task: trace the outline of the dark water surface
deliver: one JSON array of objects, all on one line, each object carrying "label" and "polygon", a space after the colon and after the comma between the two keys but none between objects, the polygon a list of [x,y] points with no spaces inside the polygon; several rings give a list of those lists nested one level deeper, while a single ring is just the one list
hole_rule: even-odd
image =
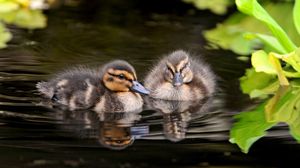
[{"label": "dark water surface", "polygon": [[[81,7],[65,7],[53,10],[47,11],[48,21],[48,28],[32,32],[13,28],[14,38],[7,48],[0,51],[0,167],[54,167],[118,167],[122,168],[139,167],[287,167],[296,162],[299,157],[300,148],[290,137],[286,126],[279,126],[271,130],[267,137],[260,140],[252,147],[247,155],[240,152],[238,147],[228,142],[229,130],[233,120],[231,116],[252,105],[247,97],[241,94],[238,88],[238,80],[248,65],[237,60],[235,55],[227,51],[213,51],[205,49],[205,41],[202,36],[201,32],[214,26],[226,17],[216,16],[206,11],[198,12],[188,5],[183,4],[178,1],[153,2],[98,2],[94,1]],[[69,67],[81,64],[92,66],[100,65],[112,59],[126,59],[135,67],[140,80],[151,67],[159,57],[175,49],[185,49],[195,54],[200,54],[212,65],[213,69],[220,78],[218,84],[221,88],[216,97],[204,102],[189,103],[167,102],[149,100],[148,106],[142,112],[130,113],[118,113],[98,115],[90,111],[80,111],[72,112],[65,110],[49,108],[41,103],[41,99],[35,89],[36,82],[48,79],[52,74]],[[111,135],[112,131],[118,135]]]}]

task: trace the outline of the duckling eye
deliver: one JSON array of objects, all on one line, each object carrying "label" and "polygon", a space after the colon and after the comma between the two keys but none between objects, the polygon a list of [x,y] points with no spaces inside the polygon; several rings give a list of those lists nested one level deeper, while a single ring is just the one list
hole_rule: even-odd
[{"label": "duckling eye", "polygon": [[126,77],[122,74],[118,75],[118,78],[122,80],[126,79],[124,78]]},{"label": "duckling eye", "polygon": [[165,71],[164,75],[168,80],[173,78],[173,71],[169,68],[167,67]]},{"label": "duckling eye", "polygon": [[171,68],[167,67],[166,72],[171,73],[172,75],[173,72]]},{"label": "duckling eye", "polygon": [[180,70],[180,72],[181,72],[189,66],[189,63],[185,64]]}]

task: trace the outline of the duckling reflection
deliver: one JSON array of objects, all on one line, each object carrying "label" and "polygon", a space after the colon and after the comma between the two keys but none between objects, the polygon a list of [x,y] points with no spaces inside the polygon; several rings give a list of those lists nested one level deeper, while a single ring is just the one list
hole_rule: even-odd
[{"label": "duckling reflection", "polygon": [[163,130],[165,137],[166,138],[171,141],[176,142],[180,141],[184,139],[186,134],[189,121],[192,119],[192,115],[198,113],[202,113],[206,107],[205,104],[206,103],[208,99],[203,99],[195,101],[171,101],[159,99],[155,99],[147,97],[146,101],[148,108],[152,109],[161,113],[162,113],[163,117]]},{"label": "duckling reflection", "polygon": [[168,113],[170,114],[165,114],[163,117],[163,128],[165,137],[169,140],[175,142],[185,139],[185,135],[187,131],[188,122],[190,119],[190,114],[188,113]]},{"label": "duckling reflection", "polygon": [[100,116],[99,133],[99,142],[105,147],[116,150],[120,150],[124,149],[133,144],[135,137],[132,133],[131,128],[134,127],[134,123],[141,119],[141,117],[138,113],[130,112],[120,112],[118,113],[102,113]]},{"label": "duckling reflection", "polygon": [[[111,112],[96,113],[92,111],[64,111],[64,114],[59,117],[64,120],[64,124],[63,125],[68,127],[68,130],[74,133],[82,139],[97,139],[100,144],[104,147],[115,150],[121,150],[126,148],[132,145],[136,138],[148,134],[149,130],[147,126],[139,126],[135,124],[141,119],[141,115],[139,115],[139,111],[129,112],[117,112],[109,113]],[[70,128],[71,125],[74,128]]]}]

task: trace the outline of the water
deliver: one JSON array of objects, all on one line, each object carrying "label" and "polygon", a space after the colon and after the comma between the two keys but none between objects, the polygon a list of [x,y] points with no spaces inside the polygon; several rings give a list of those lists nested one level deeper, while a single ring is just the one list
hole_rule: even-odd
[{"label": "water", "polygon": [[[286,167],[297,160],[299,148],[288,134],[287,127],[283,125],[274,128],[267,137],[257,142],[251,149],[248,155],[241,153],[237,146],[228,142],[229,130],[233,121],[232,116],[253,104],[246,96],[240,93],[238,79],[249,65],[235,59],[235,55],[227,51],[220,50],[216,51],[207,50],[201,32],[212,27],[225,17],[216,16],[208,12],[198,12],[178,1],[174,2],[122,2],[94,2],[78,7],[65,7],[47,12],[49,26],[45,30],[27,31],[11,27],[14,37],[8,48],[0,51],[0,158],[1,167],[119,167],[124,168],[133,167]],[[220,78],[218,84],[221,88],[217,96],[204,102],[181,104],[177,102],[167,102],[148,100],[148,105],[142,112],[105,114],[98,116],[95,112],[87,111],[79,111],[73,112],[56,108],[51,108],[41,102],[41,98],[37,93],[35,85],[38,81],[45,80],[51,77],[54,73],[72,66],[83,64],[91,66],[97,66],[114,59],[127,59],[136,69],[140,80],[157,60],[160,56],[176,49],[185,49],[195,54],[201,54],[212,65],[213,69]],[[117,136],[110,134],[112,131],[117,132]],[[175,4],[171,9],[170,4]]]}]

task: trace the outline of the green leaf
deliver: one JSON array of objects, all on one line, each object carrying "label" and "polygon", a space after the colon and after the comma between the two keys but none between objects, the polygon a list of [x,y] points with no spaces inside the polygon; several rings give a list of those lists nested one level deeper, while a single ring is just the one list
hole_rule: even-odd
[{"label": "green leaf", "polygon": [[5,23],[11,24],[12,23],[13,23],[15,16],[15,15],[17,11],[12,11],[8,12],[2,13],[0,15],[0,20],[1,20]]},{"label": "green leaf", "polygon": [[291,81],[291,85],[294,87],[296,87],[300,88],[300,79],[295,79]]},{"label": "green leaf", "polygon": [[22,9],[23,10],[18,10],[18,11],[15,16],[14,24],[21,27],[30,29],[43,28],[46,26],[46,18],[43,14],[42,11],[38,10],[34,10]]},{"label": "green leaf", "polygon": [[[204,31],[204,37],[208,40],[210,45],[214,45],[212,49],[218,47],[231,50],[236,53],[240,55],[249,55],[255,49],[264,49],[267,53],[272,52],[276,52],[282,54],[288,53],[275,37],[269,36],[270,32],[267,27],[258,20],[253,17],[245,15],[241,13],[235,13],[232,15],[222,23],[218,25],[215,29]],[[299,46],[300,44],[300,40],[299,35],[296,29],[292,20],[293,16],[293,3],[289,2],[284,2],[276,3],[268,1],[262,1],[265,9],[271,14],[282,27],[286,32],[291,39]],[[252,33],[256,34],[256,33],[260,34],[257,36],[252,34]],[[259,35],[267,36],[266,38]],[[273,39],[269,39],[269,37]]]},{"label": "green leaf", "polygon": [[278,122],[286,122],[290,124],[294,122],[300,113],[299,114],[300,100],[300,88],[296,88],[290,87],[288,91],[282,96],[280,98],[275,104],[272,114],[273,121]]},{"label": "green leaf", "polygon": [[234,123],[234,124],[230,131],[230,142],[235,143],[241,148],[243,152],[247,153],[252,144],[265,135],[267,130],[276,124],[280,122],[284,122],[289,125],[290,133],[299,143],[300,141],[300,115],[299,111],[300,107],[300,80],[294,80],[288,87],[284,86],[279,88],[276,93],[271,99],[266,102],[261,104],[255,109],[249,112],[243,112],[235,116],[238,121]]},{"label": "green leaf", "polygon": [[15,2],[9,1],[3,1],[5,2],[0,2],[0,16],[1,14],[1,13],[10,12],[14,10],[17,10],[19,8],[19,4]]},{"label": "green leaf", "polygon": [[43,15],[42,11],[38,10],[34,10],[24,9],[26,8],[10,12],[4,13],[0,15],[0,19],[1,19],[7,23],[12,24],[14,24],[22,28],[34,29],[39,28],[44,28],[46,25],[47,18]]},{"label": "green leaf", "polygon": [[185,2],[189,3],[193,3],[195,7],[202,10],[207,9],[211,10],[213,13],[217,14],[222,15],[227,13],[227,8],[233,4],[233,0],[200,0],[182,0]]},{"label": "green leaf", "polygon": [[[265,34],[270,34],[270,32],[266,26],[259,21],[253,17],[245,15],[241,13],[233,13],[224,23],[218,24],[216,28],[210,30],[204,31],[204,37],[208,40],[210,45],[214,45],[212,48],[220,47],[224,49],[228,49],[240,55],[249,55],[255,49],[264,49],[267,53],[272,52],[276,52],[282,54],[288,53],[275,37]],[[300,39],[297,31],[294,26],[292,16],[293,3],[274,3],[267,1],[269,3],[264,2],[264,6],[269,13],[281,24],[284,30],[286,30],[289,36],[296,44],[300,45]],[[252,35],[258,33],[258,36]],[[281,14],[284,13],[284,15]]]},{"label": "green leaf", "polygon": [[289,82],[285,75],[280,63],[279,59],[274,56],[273,53],[270,53],[269,55],[269,59],[271,63],[276,70],[279,82],[281,86],[288,86],[289,84]]},{"label": "green leaf", "polygon": [[233,124],[233,126],[230,131],[230,140],[228,140],[232,143],[236,143],[241,149],[243,153],[248,153],[249,149],[253,144],[255,142],[266,134],[267,133],[265,132],[277,123],[270,123],[266,121],[265,116],[264,109],[265,103],[261,104],[257,108],[252,111],[247,112],[243,112],[235,116],[234,118],[238,120],[238,121]]},{"label": "green leaf", "polygon": [[6,47],[6,43],[11,40],[12,36],[10,32],[6,30],[6,29],[2,23],[0,21],[0,48],[2,48]]},{"label": "green leaf", "polygon": [[276,81],[261,89],[256,89],[252,90],[249,94],[251,99],[252,98],[266,98],[270,95],[275,94],[279,87],[279,83],[280,82]]},{"label": "green leaf", "polygon": [[297,71],[298,72],[300,72],[300,48],[299,48],[294,51],[290,53],[281,55],[276,53],[272,53],[273,56],[282,60],[286,62],[293,67],[293,69]]},{"label": "green leaf", "polygon": [[276,70],[270,61],[269,58],[268,54],[265,51],[261,50],[260,50],[253,53],[251,59],[252,66],[253,66],[256,72],[263,72],[269,74],[277,74],[277,72]]},{"label": "green leaf", "polygon": [[268,35],[257,33],[247,33],[243,36],[245,36],[245,38],[249,39],[253,39],[257,38],[263,42],[264,44],[265,45],[271,49],[269,50],[275,51],[273,52],[277,52],[283,54],[288,52],[284,49],[284,48],[278,41],[275,37]]},{"label": "green leaf", "polygon": [[278,96],[277,101],[273,103],[273,108],[270,109],[268,113],[266,113],[268,117],[268,121],[275,122],[284,122],[288,124],[289,126],[291,135],[298,141],[300,141],[300,115],[299,111],[300,107],[300,88],[298,87],[291,86],[280,95],[282,96]]},{"label": "green leaf", "polygon": [[[290,123],[289,125],[290,133],[298,142],[299,144],[300,142],[300,117],[299,113],[292,113],[297,116],[292,117],[295,118],[295,121]],[[298,104],[297,102],[298,106],[297,108],[299,109],[300,108],[299,106],[299,102]]]},{"label": "green leaf", "polygon": [[237,26],[231,25],[219,24],[216,28],[212,30],[206,31],[204,33],[205,38],[211,43],[216,44],[220,47],[224,49],[229,49],[240,55],[247,55],[252,52],[252,48],[256,47],[258,42],[253,40],[248,40],[244,38],[244,30],[240,28]]},{"label": "green leaf", "polygon": [[280,122],[284,122],[288,124],[290,129],[290,134],[300,143],[300,115],[299,111],[300,107],[300,92],[299,81],[295,81],[297,82],[292,82],[292,85],[285,87],[280,87],[276,93],[271,99],[266,102],[261,104],[255,109],[249,112],[243,112],[235,116],[238,121],[234,123],[234,124],[230,131],[230,142],[235,143],[241,148],[243,152],[247,153],[252,144],[265,135],[267,130],[276,124]]},{"label": "green leaf", "polygon": [[252,67],[251,69],[247,69],[246,72],[245,76],[241,77],[240,80],[240,85],[243,92],[244,93],[250,94],[253,91],[259,89],[259,90],[265,88],[271,84],[276,80],[276,75],[272,75],[261,72],[256,72]]},{"label": "green leaf", "polygon": [[236,0],[236,4],[239,10],[244,13],[254,17],[259,20],[266,24],[269,28],[270,30],[273,34],[278,40],[283,47],[289,52],[291,52],[296,49],[296,45],[292,42],[286,33],[277,23],[265,10],[256,0]]},{"label": "green leaf", "polygon": [[287,86],[280,86],[273,97],[270,99],[268,101],[265,107],[265,111],[266,119],[268,122],[272,122],[277,121],[272,118],[274,118],[273,116],[274,110],[275,112],[275,107],[284,94],[288,91],[289,87]]},{"label": "green leaf", "polygon": [[290,130],[290,134],[300,143],[300,116],[299,111],[300,107],[300,103],[299,99],[295,102],[294,106],[294,110],[295,110],[292,114],[294,115],[290,118],[292,119],[288,122]]},{"label": "green leaf", "polygon": [[299,72],[295,72],[283,71],[284,75],[289,78],[300,78],[300,73]]},{"label": "green leaf", "polygon": [[293,16],[294,22],[296,29],[300,35],[300,0],[295,0],[295,2],[293,12]]}]

